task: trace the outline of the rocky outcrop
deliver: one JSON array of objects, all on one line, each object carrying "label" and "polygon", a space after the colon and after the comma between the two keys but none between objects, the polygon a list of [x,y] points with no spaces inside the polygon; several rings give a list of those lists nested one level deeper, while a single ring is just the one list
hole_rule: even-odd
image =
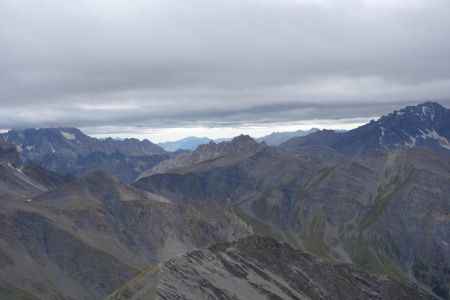
[{"label": "rocky outcrop", "polygon": [[175,172],[183,172],[183,168],[190,167],[204,163],[208,163],[214,160],[226,158],[231,161],[236,161],[253,154],[267,146],[265,143],[258,143],[250,137],[245,135],[241,135],[228,142],[222,142],[217,144],[212,141],[208,144],[201,145],[194,151],[181,154],[174,158],[162,162],[140,175],[139,178],[143,178],[153,174]]},{"label": "rocky outcrop", "polygon": [[251,236],[235,242],[216,244],[205,249],[195,250],[173,258],[141,274],[111,295],[108,299],[297,299],[356,299],[360,300],[367,299],[406,300],[425,299],[420,292],[388,277],[379,277],[356,269],[348,265],[336,265],[325,262],[318,258],[295,249],[288,244],[267,237]]}]

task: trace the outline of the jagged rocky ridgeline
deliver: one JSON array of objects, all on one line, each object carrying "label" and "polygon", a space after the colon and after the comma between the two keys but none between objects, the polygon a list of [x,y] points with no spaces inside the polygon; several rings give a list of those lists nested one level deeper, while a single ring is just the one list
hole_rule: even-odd
[{"label": "jagged rocky ridgeline", "polygon": [[314,256],[295,249],[288,244],[268,237],[250,236],[234,242],[216,244],[204,249],[195,250],[173,258],[142,273],[108,297],[109,300],[136,299],[254,299],[332,299],[361,300],[368,299],[387,300],[404,300],[425,299],[422,293],[415,289],[390,278],[377,276],[358,270],[348,265],[338,265],[327,263]]},{"label": "jagged rocky ridgeline", "polygon": [[294,138],[280,145],[280,147],[289,151],[302,151],[302,146],[306,146],[319,145],[331,147],[339,152],[350,155],[368,154],[379,153],[387,150],[416,147],[423,147],[430,148],[442,154],[450,155],[450,110],[435,102],[426,102],[415,106],[409,106],[400,110],[389,114],[367,124],[352,130],[345,132],[337,132],[330,130],[321,130],[304,137],[300,137]]},{"label": "jagged rocky ridgeline", "polygon": [[16,129],[0,134],[0,138],[16,147],[23,161],[30,164],[38,164],[60,174],[73,174],[77,176],[81,176],[95,170],[101,170],[117,177],[125,182],[132,182],[141,173],[163,160],[169,158],[169,154],[160,147],[147,140],[127,139],[118,140],[110,138],[104,139],[99,139],[88,136],[76,128],[31,128],[22,130]]}]

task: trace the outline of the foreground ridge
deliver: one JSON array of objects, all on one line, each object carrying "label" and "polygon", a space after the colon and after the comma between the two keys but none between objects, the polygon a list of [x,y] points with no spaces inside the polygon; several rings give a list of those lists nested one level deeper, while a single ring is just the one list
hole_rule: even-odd
[{"label": "foreground ridge", "polygon": [[356,269],[349,265],[338,265],[327,263],[314,256],[295,249],[288,244],[271,238],[253,235],[236,241],[214,244],[206,248],[185,253],[142,273],[109,297],[110,300],[115,299],[399,299],[424,299],[421,293],[388,277],[373,275]]}]

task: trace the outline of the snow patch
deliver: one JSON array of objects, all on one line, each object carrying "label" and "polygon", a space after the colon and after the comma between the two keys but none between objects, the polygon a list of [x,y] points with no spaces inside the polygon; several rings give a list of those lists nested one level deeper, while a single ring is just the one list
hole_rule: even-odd
[{"label": "snow patch", "polygon": [[449,150],[450,150],[450,141],[446,138],[440,135],[434,130],[436,129],[430,130],[427,131],[429,132],[423,132],[423,131],[419,129],[421,131],[422,135],[421,134],[422,139],[432,139],[437,140],[440,146]]},{"label": "snow patch", "polygon": [[416,138],[409,135],[406,131],[402,129],[402,131],[406,136],[407,137],[410,139],[410,142],[406,141],[404,141],[404,145],[407,147],[412,147],[416,146]]},{"label": "snow patch", "polygon": [[381,134],[379,138],[379,143],[381,147],[382,148],[386,148],[386,147],[383,142],[383,138],[385,134],[385,128],[382,126],[380,126]]},{"label": "snow patch", "polygon": [[76,139],[75,135],[67,132],[61,131],[60,131],[64,138],[68,140],[74,140]]}]

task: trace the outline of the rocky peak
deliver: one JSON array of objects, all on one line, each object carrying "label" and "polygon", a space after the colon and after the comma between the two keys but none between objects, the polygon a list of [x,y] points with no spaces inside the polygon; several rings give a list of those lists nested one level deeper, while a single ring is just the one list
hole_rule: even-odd
[{"label": "rocky peak", "polygon": [[163,161],[148,171],[143,173],[138,179],[149,176],[153,174],[169,172],[177,169],[184,168],[203,162],[225,157],[231,157],[235,158],[247,156],[260,150],[267,147],[266,142],[259,143],[247,135],[241,135],[232,139],[231,141],[216,143],[212,141],[208,144],[201,145],[194,151],[181,154],[176,157],[175,158]]},{"label": "rocky peak", "polygon": [[442,154],[450,155],[450,110],[435,102],[425,102],[415,106],[408,106],[398,111],[395,111],[384,116],[377,120],[341,134],[321,132],[317,132],[302,138],[294,139],[288,141],[282,146],[287,149],[295,149],[295,147],[307,145],[324,145],[329,146],[340,152],[353,155],[358,154],[367,154],[386,151],[386,150],[416,147],[425,147],[430,148]]},{"label": "rocky peak", "polygon": [[436,102],[427,102],[414,106],[408,106],[398,111],[396,111],[380,118],[377,122],[370,124],[378,134],[378,149],[381,150],[396,148],[423,147],[428,147],[442,153],[446,152],[450,152],[450,111]]},{"label": "rocky peak", "polygon": [[44,128],[14,129],[0,135],[1,138],[17,147],[18,151],[25,162],[47,162],[50,157],[54,157],[67,163],[76,159],[80,156],[85,156],[90,153],[97,151],[111,154],[117,151],[125,155],[136,156],[159,154],[167,153],[160,147],[147,140],[142,141],[135,139],[116,140],[110,139],[98,139],[87,135],[76,128],[64,127],[58,128]]},{"label": "rocky peak", "polygon": [[252,151],[257,150],[259,147],[267,145],[264,142],[260,143],[257,142],[252,138],[248,135],[239,135],[230,141],[222,142],[216,144],[213,140],[208,144],[200,145],[194,152],[200,153],[207,156],[213,156],[226,155],[234,153],[238,153],[248,151]]}]

